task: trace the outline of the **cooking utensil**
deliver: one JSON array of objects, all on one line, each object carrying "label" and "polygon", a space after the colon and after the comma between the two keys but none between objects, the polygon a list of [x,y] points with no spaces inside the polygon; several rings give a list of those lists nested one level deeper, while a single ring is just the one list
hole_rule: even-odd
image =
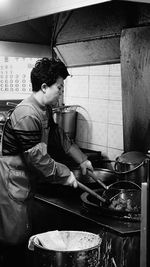
[{"label": "cooking utensil", "polygon": [[[104,203],[112,209],[120,209],[128,211],[129,210],[133,212],[139,212],[140,208],[140,190],[141,190],[140,186],[139,186],[133,182],[127,181],[119,181],[107,186],[101,181],[100,181],[92,171],[88,170],[88,174],[99,184],[100,184],[105,190],[102,195],[103,199],[107,200],[106,201],[102,203]],[[136,200],[138,200],[138,203],[136,203]]]},{"label": "cooking utensil", "polygon": [[98,194],[93,190],[86,186],[80,182],[78,180],[78,184],[79,188],[88,193],[91,195],[104,203],[108,202],[107,201],[107,200],[103,198],[103,197]]},{"label": "cooking utensil", "polygon": [[[104,183],[109,184],[115,182],[118,178],[114,170],[112,170],[101,168],[94,168],[93,172],[96,176],[99,179],[103,182],[106,182]],[[77,168],[72,169],[72,171],[74,174],[77,180],[84,184],[92,184],[94,183],[95,185],[95,182],[88,173],[85,175],[83,175],[81,169],[79,167],[75,167]]]},{"label": "cooking utensil", "polygon": [[7,101],[9,102],[6,102],[7,107],[8,106],[15,107],[17,106],[17,103],[11,102]]},{"label": "cooking utensil", "polygon": [[94,168],[93,172],[97,177],[98,179],[107,184],[109,183],[109,184],[114,182],[117,181],[117,180],[119,177],[114,170],[105,168]]},{"label": "cooking utensil", "polygon": [[[125,188],[120,189],[120,185],[119,181],[115,183],[119,188],[109,188],[109,190],[105,190],[102,194],[101,196],[91,189],[79,182],[78,181],[78,186],[84,191],[88,193],[100,201],[99,204],[99,206],[101,206],[105,208],[108,208],[115,211],[118,210],[122,212],[129,213],[134,214],[132,213],[139,214],[140,212],[140,201],[141,197],[140,194],[140,190],[134,188],[124,189]],[[126,187],[129,186],[130,183],[121,181],[121,183],[125,185]],[[132,183],[131,182],[132,186],[136,186]]]}]

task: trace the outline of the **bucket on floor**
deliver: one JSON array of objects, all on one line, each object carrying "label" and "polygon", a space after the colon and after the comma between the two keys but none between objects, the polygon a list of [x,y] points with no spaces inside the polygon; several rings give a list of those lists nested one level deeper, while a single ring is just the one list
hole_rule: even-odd
[{"label": "bucket on floor", "polygon": [[[100,256],[100,249],[101,239],[99,235],[88,232],[80,231],[59,231],[59,233],[65,245],[65,247],[61,249],[58,250],[54,249],[48,249],[43,247],[38,240],[39,239],[35,239],[33,240],[34,248],[34,267],[97,267],[99,266]],[[54,248],[56,248],[55,245]]]}]

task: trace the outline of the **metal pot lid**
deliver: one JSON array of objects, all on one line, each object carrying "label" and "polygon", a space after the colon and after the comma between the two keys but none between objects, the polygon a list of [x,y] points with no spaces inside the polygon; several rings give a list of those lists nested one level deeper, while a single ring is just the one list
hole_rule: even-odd
[{"label": "metal pot lid", "polygon": [[116,161],[120,163],[131,164],[139,164],[145,160],[146,156],[144,153],[136,151],[129,151],[131,152],[124,153],[120,156],[116,158]]}]

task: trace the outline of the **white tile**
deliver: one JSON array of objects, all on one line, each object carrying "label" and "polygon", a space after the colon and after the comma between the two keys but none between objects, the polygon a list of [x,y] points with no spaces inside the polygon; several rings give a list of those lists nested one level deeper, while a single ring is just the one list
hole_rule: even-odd
[{"label": "white tile", "polygon": [[96,122],[92,122],[92,126],[88,134],[88,142],[91,143],[95,144],[96,145],[107,146],[107,124],[100,123]]},{"label": "white tile", "polygon": [[117,125],[109,124],[108,127],[108,147],[119,149],[123,149],[123,127],[119,125]]},{"label": "white tile", "polygon": [[109,65],[98,65],[96,66],[90,66],[89,71],[90,69],[90,75],[104,75],[108,76],[109,74]]},{"label": "white tile", "polygon": [[[72,68],[67,68],[68,71],[71,76],[72,74]],[[68,77],[67,78],[68,80]]]},{"label": "white tile", "polygon": [[111,64],[110,67],[110,76],[117,76],[121,77],[121,64],[119,63],[117,64]]},{"label": "white tile", "polygon": [[108,100],[94,99],[90,99],[89,102],[89,114],[92,121],[102,122],[103,123],[107,123],[108,119]]},{"label": "white tile", "polygon": [[[68,105],[70,104],[79,106],[79,107],[84,108],[88,110],[89,102],[88,98],[82,98],[75,96],[77,97],[72,97],[68,96],[70,97],[64,97],[64,103]],[[77,108],[79,109],[81,108]]]},{"label": "white tile", "polygon": [[67,105],[76,105],[77,103],[77,99],[79,98],[73,97],[68,97],[64,95],[64,104]]},{"label": "white tile", "polygon": [[89,102],[88,98],[84,98],[72,97],[67,97],[65,98],[64,99],[64,103],[67,105],[76,105],[78,106],[76,110],[78,113],[78,117],[79,119],[83,119],[84,116],[84,119],[89,120],[90,120],[89,111],[88,113],[89,106]]},{"label": "white tile", "polygon": [[109,99],[112,100],[122,100],[122,94],[121,85],[121,81],[120,77],[109,77]]},{"label": "white tile", "polygon": [[71,69],[71,73],[73,76],[76,75],[80,76],[81,75],[89,75],[89,66],[84,66],[86,67],[76,67]]},{"label": "white tile", "polygon": [[122,123],[122,102],[120,101],[109,101],[108,110],[108,123],[114,124],[118,124],[122,125],[123,121]]},{"label": "white tile", "polygon": [[109,148],[108,146],[108,156],[110,160],[117,160],[115,159],[123,153],[123,150],[119,149]]},{"label": "white tile", "polygon": [[83,108],[85,107],[79,107],[81,108],[77,108],[78,116],[79,119],[81,120],[85,119],[84,120],[90,121],[89,111],[88,113],[87,109]]},{"label": "white tile", "polygon": [[90,76],[89,79],[89,97],[92,98],[108,99],[108,94],[109,82],[109,78],[106,76]]},{"label": "white tile", "polygon": [[65,96],[71,96],[75,97],[73,96],[84,97],[88,97],[88,76],[75,76],[71,77],[68,77],[68,79],[66,85],[65,92]]}]

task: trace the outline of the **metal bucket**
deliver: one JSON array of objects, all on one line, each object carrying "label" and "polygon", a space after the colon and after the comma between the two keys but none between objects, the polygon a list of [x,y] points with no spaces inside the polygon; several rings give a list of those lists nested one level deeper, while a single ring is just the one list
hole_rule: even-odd
[{"label": "metal bucket", "polygon": [[45,248],[37,242],[37,239],[34,243],[34,267],[97,267],[99,266],[100,256],[100,249],[101,239],[99,235],[87,232],[79,231],[59,231],[62,237],[64,242],[66,243],[68,248],[65,250],[59,250],[47,249]]},{"label": "metal bucket", "polygon": [[61,113],[62,119],[62,128],[63,128],[65,133],[72,139],[75,139],[76,132],[76,128],[77,112],[75,110],[71,110],[69,111],[65,111]]},{"label": "metal bucket", "polygon": [[74,140],[75,139],[76,131],[77,115],[76,106],[63,106],[65,107],[56,110],[55,119],[58,124],[70,138]]}]

